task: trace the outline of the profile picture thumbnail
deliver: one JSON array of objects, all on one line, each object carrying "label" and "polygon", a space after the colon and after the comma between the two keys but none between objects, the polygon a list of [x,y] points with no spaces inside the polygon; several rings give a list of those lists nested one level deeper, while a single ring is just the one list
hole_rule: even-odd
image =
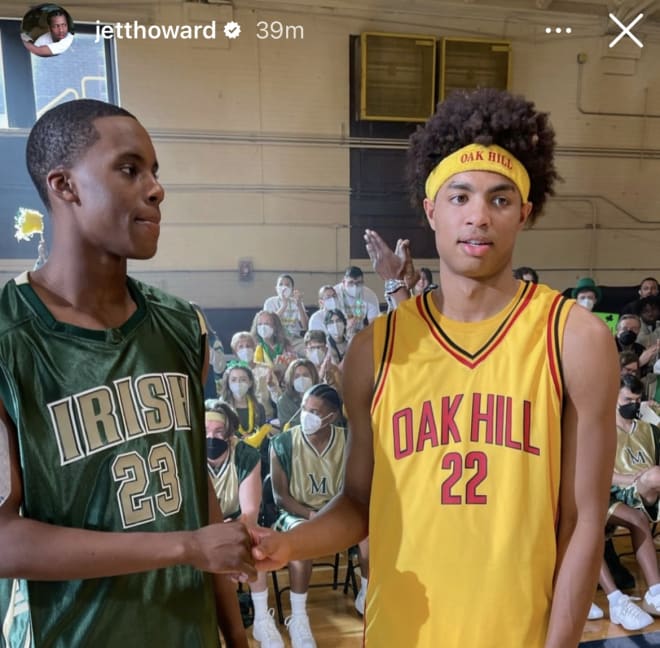
[{"label": "profile picture thumbnail", "polygon": [[44,3],[31,8],[23,17],[21,25],[21,37],[23,44],[29,52],[37,56],[44,57],[56,56],[63,53],[71,46],[74,36],[74,23],[68,12],[59,5],[51,3]]}]

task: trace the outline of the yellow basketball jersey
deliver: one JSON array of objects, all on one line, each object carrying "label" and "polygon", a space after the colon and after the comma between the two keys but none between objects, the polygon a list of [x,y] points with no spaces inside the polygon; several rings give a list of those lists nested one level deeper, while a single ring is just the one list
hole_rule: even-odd
[{"label": "yellow basketball jersey", "polygon": [[371,408],[375,464],[370,507],[370,566],[365,641],[367,648],[536,648],[544,645],[550,609],[555,562],[561,446],[562,384],[559,349],[570,303],[546,286],[522,282],[516,295],[503,311],[488,320],[467,323],[449,320],[438,311],[429,293],[410,300],[374,323],[375,391]]}]

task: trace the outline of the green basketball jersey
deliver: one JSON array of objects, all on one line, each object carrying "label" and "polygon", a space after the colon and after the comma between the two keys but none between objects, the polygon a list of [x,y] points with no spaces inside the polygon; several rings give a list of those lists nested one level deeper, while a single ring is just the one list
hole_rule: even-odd
[{"label": "green basketball jersey", "polygon": [[[23,516],[51,524],[103,531],[161,532],[197,529],[208,522],[208,497],[202,391],[203,333],[192,305],[129,278],[127,284],[138,309],[121,328],[90,331],[56,321],[35,294],[25,274],[7,283],[0,295],[0,396],[17,429],[23,484]],[[4,582],[0,588],[0,617],[3,638],[10,648],[37,646],[72,648],[96,646],[124,648],[157,646],[214,647],[219,646],[213,588],[210,576],[187,566],[175,567],[119,577],[57,582]]]},{"label": "green basketball jersey", "polygon": [[271,446],[280,463],[289,483],[289,494],[298,502],[318,511],[341,490],[344,474],[344,454],[346,442],[346,428],[332,425],[329,440],[324,450],[319,453],[302,431],[301,426],[296,426],[273,437],[271,441]]}]

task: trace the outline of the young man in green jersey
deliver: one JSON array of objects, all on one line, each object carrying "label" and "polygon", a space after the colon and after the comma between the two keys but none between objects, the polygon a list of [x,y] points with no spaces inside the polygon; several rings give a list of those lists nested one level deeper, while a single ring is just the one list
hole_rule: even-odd
[{"label": "young man in green jersey", "polygon": [[0,445],[8,448],[0,479],[0,621],[7,646],[109,647],[158,646],[217,647],[219,625],[228,646],[248,647],[230,575],[243,580],[253,575],[247,530],[239,523],[225,523],[207,478],[202,379],[207,363],[204,325],[190,304],[127,277],[127,259],[149,259],[156,253],[164,192],[157,178],[158,163],[149,135],[132,114],[100,101],[80,100],[60,105],[43,115],[32,129],[27,146],[28,170],[51,216],[52,242],[49,259],[41,268],[9,281],[0,295]]}]

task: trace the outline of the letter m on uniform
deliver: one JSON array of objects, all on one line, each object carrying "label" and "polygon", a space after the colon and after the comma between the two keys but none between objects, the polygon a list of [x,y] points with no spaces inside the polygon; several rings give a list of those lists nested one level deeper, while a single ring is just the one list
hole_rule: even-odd
[{"label": "letter m on uniform", "polygon": [[308,473],[309,478],[311,487],[311,494],[315,494],[328,495],[327,479],[327,475],[321,478],[320,482],[317,482],[314,475],[312,473]]}]

